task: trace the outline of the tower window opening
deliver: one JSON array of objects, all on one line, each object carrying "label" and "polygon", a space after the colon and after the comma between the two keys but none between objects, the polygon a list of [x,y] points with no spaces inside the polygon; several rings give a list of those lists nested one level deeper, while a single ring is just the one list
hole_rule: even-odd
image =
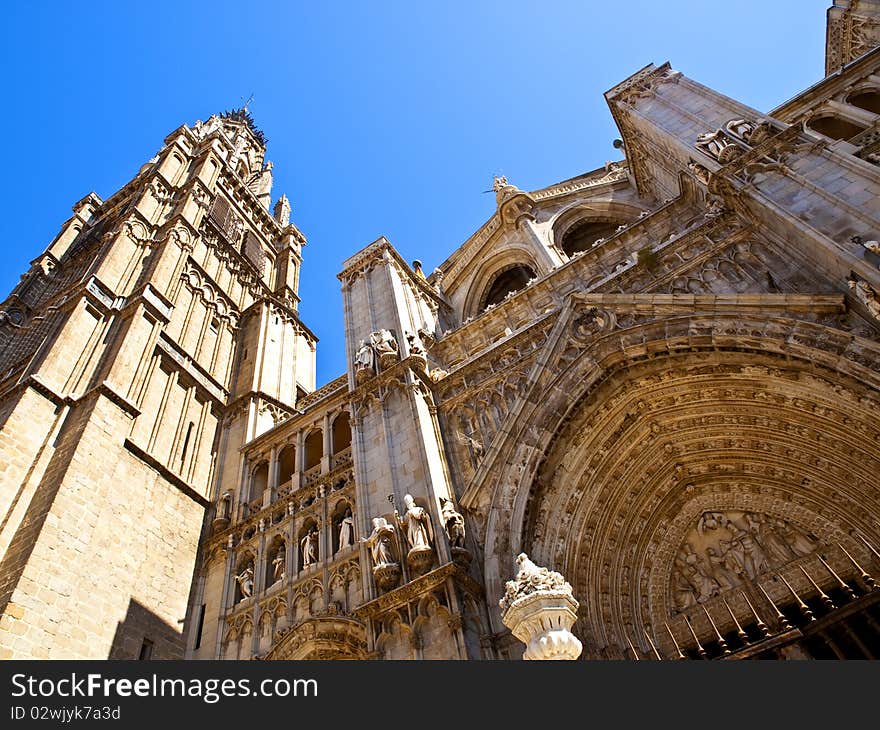
[{"label": "tower window opening", "polygon": [[194,428],[194,424],[191,420],[188,425],[186,435],[184,441],[180,459],[180,469],[182,470],[185,464],[186,459],[189,446],[192,434]]}]

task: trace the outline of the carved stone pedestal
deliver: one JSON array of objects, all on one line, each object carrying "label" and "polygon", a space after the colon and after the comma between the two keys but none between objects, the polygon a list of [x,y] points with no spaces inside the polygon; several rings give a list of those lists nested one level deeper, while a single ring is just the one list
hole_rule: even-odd
[{"label": "carved stone pedestal", "polygon": [[410,359],[414,369],[420,372],[427,372],[427,359],[425,355],[421,354],[412,354]]},{"label": "carved stone pedestal", "polygon": [[386,369],[392,366],[399,361],[399,357],[397,353],[382,353],[379,357],[379,363],[382,370]]},{"label": "carved stone pedestal", "polygon": [[214,534],[215,534],[224,530],[229,526],[230,522],[229,518],[225,517],[216,517],[212,522],[212,530]]},{"label": "carved stone pedestal", "polygon": [[452,559],[455,564],[467,569],[471,563],[472,555],[469,550],[461,547],[452,547],[451,550]]},{"label": "carved stone pedestal", "polygon": [[432,566],[434,559],[434,552],[432,548],[428,547],[414,547],[407,554],[407,563],[414,575],[419,576],[427,572]]},{"label": "carved stone pedestal", "polygon": [[522,657],[527,660],[576,660],[582,652],[582,644],[570,630],[577,618],[578,602],[573,598],[571,587],[559,573],[537,566],[523,553],[516,558],[519,571],[515,579],[507,582],[505,595],[499,603],[502,610],[502,621],[527,648]]},{"label": "carved stone pedestal", "polygon": [[398,585],[401,575],[401,569],[398,563],[389,563],[376,566],[373,569],[373,574],[377,585],[381,590],[388,591],[393,589]]}]

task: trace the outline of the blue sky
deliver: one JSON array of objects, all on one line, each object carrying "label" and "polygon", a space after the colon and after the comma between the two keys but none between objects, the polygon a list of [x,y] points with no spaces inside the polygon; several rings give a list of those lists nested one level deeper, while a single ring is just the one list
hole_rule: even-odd
[{"label": "blue sky", "polygon": [[275,174],[274,197],[286,192],[293,205],[293,220],[308,237],[301,283],[301,317],[318,334],[318,384],[324,383],[345,370],[339,271],[342,259],[384,234],[408,260],[419,257],[429,273],[494,212],[494,196],[487,194],[493,174],[503,174],[522,189],[534,189],[596,168],[619,156],[610,144],[617,135],[602,93],[649,62],[669,61],[686,75],[765,112],[823,76],[825,11],[831,0],[742,0],[734,2],[630,0],[624,3],[559,1],[322,3],[316,2],[61,2],[19,3],[5,7],[0,49],[6,112],[1,116],[6,173],[0,181],[0,297],[4,297],[69,216],[71,204],[93,190],[105,198],[129,180],[175,127],[238,105],[253,93],[251,112],[267,137]]}]

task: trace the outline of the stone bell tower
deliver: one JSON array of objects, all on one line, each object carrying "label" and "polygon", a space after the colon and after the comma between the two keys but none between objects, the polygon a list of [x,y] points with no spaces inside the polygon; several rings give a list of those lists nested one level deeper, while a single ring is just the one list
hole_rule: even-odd
[{"label": "stone bell tower", "polygon": [[266,140],[244,108],[174,130],[132,180],[105,201],[92,193],[74,206],[74,214],[0,307],[0,658],[182,658],[183,628],[202,524],[222,473],[239,475],[238,447],[294,410],[298,395],[314,389],[314,337],[297,317],[297,286],[304,236],[289,222],[290,206],[284,197],[271,213],[272,164],[265,160]]}]

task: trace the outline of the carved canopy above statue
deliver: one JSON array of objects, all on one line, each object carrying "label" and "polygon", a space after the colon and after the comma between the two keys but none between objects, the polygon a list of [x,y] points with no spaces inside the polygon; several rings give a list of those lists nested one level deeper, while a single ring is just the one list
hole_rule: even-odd
[{"label": "carved canopy above statue", "polygon": [[276,644],[265,656],[265,660],[342,660],[367,659],[366,637],[364,625],[355,619],[339,615],[310,617],[296,626],[280,635]]}]

